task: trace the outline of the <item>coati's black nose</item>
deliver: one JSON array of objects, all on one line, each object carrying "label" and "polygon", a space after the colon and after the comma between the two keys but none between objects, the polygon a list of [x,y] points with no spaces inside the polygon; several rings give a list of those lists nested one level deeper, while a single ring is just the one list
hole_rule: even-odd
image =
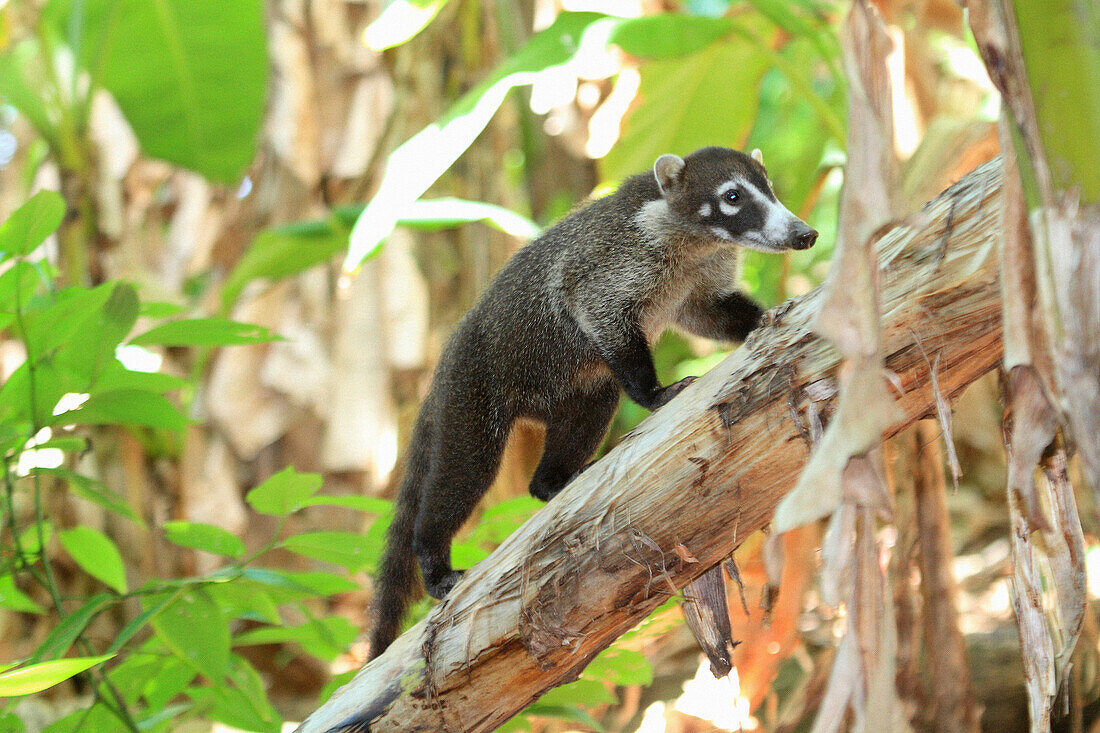
[{"label": "coati's black nose", "polygon": [[806,231],[797,233],[793,238],[793,242],[792,247],[797,250],[806,250],[813,246],[818,236],[818,231],[807,228]]}]

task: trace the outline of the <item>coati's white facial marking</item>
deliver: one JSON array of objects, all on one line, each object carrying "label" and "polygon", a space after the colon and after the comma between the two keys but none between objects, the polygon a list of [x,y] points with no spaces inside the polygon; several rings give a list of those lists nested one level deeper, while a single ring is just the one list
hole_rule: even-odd
[{"label": "coati's white facial marking", "polygon": [[746,246],[755,249],[774,252],[784,249],[780,243],[785,241],[792,226],[800,220],[776,198],[771,197],[760,191],[754,185],[748,184],[745,188],[765,214],[765,224],[759,232],[746,232]]},{"label": "coati's white facial marking", "polygon": [[736,214],[740,208],[740,196],[737,189],[744,184],[743,179],[738,178],[724,183],[715,190],[715,196],[719,203],[719,208],[722,213],[727,216],[732,216]]},{"label": "coati's white facial marking", "polygon": [[733,238],[728,231],[720,227],[716,226],[711,226],[710,231],[719,239],[729,241],[733,241]]},{"label": "coati's white facial marking", "polygon": [[704,202],[700,207],[698,211],[699,215],[704,218],[708,218],[712,212],[711,204],[708,202]]}]

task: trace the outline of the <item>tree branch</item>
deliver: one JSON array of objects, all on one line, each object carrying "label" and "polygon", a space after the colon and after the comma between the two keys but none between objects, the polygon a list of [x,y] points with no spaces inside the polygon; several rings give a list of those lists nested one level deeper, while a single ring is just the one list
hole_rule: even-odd
[{"label": "tree branch", "polygon": [[[838,353],[810,330],[820,306],[820,289],[777,307],[744,346],[642,424],[466,575],[449,596],[311,716],[299,730],[308,733],[333,730],[490,731],[549,689],[577,678],[589,660],[680,588],[730,555],[749,534],[764,527],[807,461],[811,411],[827,418],[835,408]],[[997,365],[1002,356],[998,266],[1001,166],[996,160],[977,169],[877,242],[882,281],[883,349],[904,419],[891,428],[890,435],[935,412],[930,359],[939,358],[938,384],[949,397]]]}]

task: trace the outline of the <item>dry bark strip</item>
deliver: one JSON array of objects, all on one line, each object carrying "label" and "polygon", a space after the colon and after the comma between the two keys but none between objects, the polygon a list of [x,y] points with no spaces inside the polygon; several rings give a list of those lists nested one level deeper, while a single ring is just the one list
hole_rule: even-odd
[{"label": "dry bark strip", "polygon": [[[807,460],[810,416],[831,414],[835,407],[838,352],[810,330],[820,306],[821,290],[780,305],[744,346],[641,425],[472,570],[445,600],[308,718],[299,731],[370,730],[492,731],[551,687],[574,680],[592,658],[672,594],[730,555],[745,537],[766,525],[780,499],[793,485]],[[877,246],[883,289],[883,350],[904,418],[887,431],[892,435],[936,410],[927,355],[939,358],[938,385],[948,398],[997,365],[1002,357],[998,262],[1001,167],[999,160],[976,169],[906,222],[882,236]],[[685,562],[675,549],[682,544],[698,562]]]}]

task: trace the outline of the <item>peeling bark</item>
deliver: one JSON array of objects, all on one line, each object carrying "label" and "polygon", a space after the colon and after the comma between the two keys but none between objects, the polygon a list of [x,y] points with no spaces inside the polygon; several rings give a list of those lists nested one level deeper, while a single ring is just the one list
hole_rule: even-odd
[{"label": "peeling bark", "polygon": [[[805,465],[809,451],[800,428],[810,415],[834,413],[839,354],[810,329],[824,294],[820,289],[775,308],[745,345],[637,428],[463,578],[449,596],[311,716],[300,729],[304,732],[336,730],[351,722],[373,730],[489,731],[551,688],[576,678],[590,659],[675,592],[729,556],[743,538],[764,526]],[[949,398],[997,364],[1001,357],[1000,308],[996,246],[1000,236],[1000,161],[979,168],[928,205],[919,215],[882,236],[876,246],[882,284],[882,346],[887,368],[897,376],[896,399],[902,417],[886,430],[889,436],[935,411],[930,369],[917,343],[939,360],[938,385]],[[710,470],[702,483],[694,457],[705,459]],[[675,549],[681,544],[698,562],[685,562]]]}]

